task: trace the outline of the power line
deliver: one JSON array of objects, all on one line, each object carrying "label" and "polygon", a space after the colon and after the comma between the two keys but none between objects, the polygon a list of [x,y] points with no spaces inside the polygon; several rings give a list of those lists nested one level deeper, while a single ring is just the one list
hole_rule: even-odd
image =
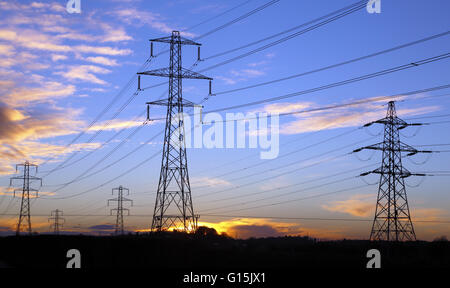
[{"label": "power line", "polygon": [[[274,206],[291,203],[306,200],[332,195],[351,191],[361,189],[367,186],[365,183],[364,185],[356,186],[352,187],[324,193],[318,194],[313,195],[300,198],[285,200],[287,201],[282,201],[278,202],[255,206],[244,208],[230,210],[220,213],[226,213],[239,211],[255,209]],[[202,214],[202,211],[198,213]]]},{"label": "power line", "polygon": [[401,49],[435,39],[445,36],[450,35],[450,30],[442,33],[437,34],[424,38],[397,46],[366,55],[342,62],[309,71],[292,75],[281,78],[268,81],[247,86],[219,92],[213,94],[219,95],[236,92],[249,89],[263,86],[296,78],[323,71],[345,65],[368,59],[377,56],[392,52]]},{"label": "power line", "polygon": [[84,176],[91,171],[97,167],[97,166],[108,158],[122,146],[138,132],[144,127],[147,122],[148,121],[144,121],[144,123],[135,129],[121,142],[102,158],[92,165],[86,170],[82,173],[70,181],[64,184],[60,187],[51,192],[53,193],[59,191],[64,188],[73,183],[78,181]]},{"label": "power line", "polygon": [[[444,85],[440,86],[428,88],[398,94],[391,96],[386,97],[388,98],[392,98],[396,96],[405,96],[432,91],[443,89],[450,87],[450,85]],[[143,144],[142,144],[135,149],[130,153],[129,153],[120,159],[121,160],[129,156],[145,146],[144,144],[148,143],[153,140],[156,136],[160,135],[163,132],[161,132],[156,135]],[[92,176],[101,172],[105,169],[110,167],[113,165],[118,163],[120,161],[116,161],[112,163],[112,164],[89,175],[85,178]],[[298,111],[295,113],[304,113],[308,112],[317,111],[323,109],[324,107],[320,108],[319,108],[306,111]],[[379,98],[372,98],[374,102],[375,101],[379,101]],[[327,108],[331,109],[336,107],[336,105],[332,106],[333,107],[328,106]],[[343,105],[349,105],[349,103],[345,104]],[[55,199],[53,198],[46,198],[49,199]]]},{"label": "power line", "polygon": [[[129,123],[124,127],[122,128],[111,137],[107,140],[97,147],[93,149],[81,157],[74,161],[64,166],[60,167],[60,169],[64,169],[77,163],[85,159],[92,154],[106,146],[108,144],[115,139],[126,130],[130,128],[137,120],[141,118],[145,115],[146,111],[144,111],[136,117]],[[50,185],[53,186],[60,186],[65,184],[60,184],[58,185]],[[49,185],[43,185],[46,186],[51,186]]]},{"label": "power line", "polygon": [[[400,97],[412,95],[420,93],[432,91],[446,88],[450,87],[450,85],[445,85],[447,86],[442,86],[401,93],[390,96],[385,96],[381,99],[377,97],[373,98],[367,98],[353,102],[346,103],[341,105],[346,105],[345,107],[355,105],[357,105],[368,102],[359,102],[366,99],[372,101],[377,102],[381,100],[385,100]],[[200,171],[200,173],[208,171],[215,170],[237,163],[257,155],[259,155],[259,151],[255,153],[220,165],[205,169]],[[292,112],[288,114],[283,114],[279,116],[289,115],[293,115],[291,113],[297,113],[295,114],[323,111],[323,109],[331,109],[344,107],[345,106],[330,106],[318,108],[319,110],[314,109],[313,111],[307,110],[296,111]],[[301,135],[302,139],[316,134],[324,130],[328,129],[334,124],[331,124],[321,129],[315,131],[305,136]],[[297,142],[299,139],[294,139],[284,144],[286,145]],[[443,117],[450,116],[450,114],[444,114],[446,115],[429,116],[432,117]],[[428,117],[418,117],[416,118],[408,118],[405,120],[422,119]],[[450,95],[450,94],[445,94],[443,95],[436,95],[437,97]],[[253,118],[243,118],[242,120],[249,120]],[[219,177],[227,175],[228,174],[221,174]],[[234,119],[237,121],[242,119]],[[415,146],[421,146],[420,144]],[[376,136],[375,134],[371,136]]]},{"label": "power line", "polygon": [[[134,74],[124,87],[108,104],[90,123],[87,127],[82,130],[74,139],[65,146],[65,150],[72,145],[80,138],[96,123],[100,120],[100,118],[104,116],[112,107],[133,84],[137,77]],[[56,167],[47,173],[43,178],[47,176],[63,166],[74,157],[76,153],[72,153],[71,156],[61,163]],[[144,69],[150,63],[151,59],[149,57],[139,69]],[[51,159],[49,159],[40,164],[42,165],[46,164]],[[126,104],[132,101],[127,100]],[[91,138],[90,142],[95,138]],[[104,125],[103,129],[106,127]],[[95,135],[99,134],[96,133]]]},{"label": "power line", "polygon": [[[118,160],[107,166],[91,174],[84,177],[83,179],[90,177],[97,174],[110,167],[118,163],[144,147],[156,137],[162,134],[162,131],[161,131],[126,155]],[[450,83],[449,85],[445,85],[428,88],[417,90],[397,94],[390,96],[386,96],[385,99],[390,99],[396,97],[405,97],[411,95],[443,89],[450,88]],[[374,97],[376,98],[371,98],[359,100],[355,102],[347,103],[346,104],[329,106],[306,110],[293,112],[289,114],[298,113],[306,113],[324,110],[325,109],[333,109],[339,107],[343,107],[343,105],[353,105],[363,103],[360,101],[367,101],[365,100],[375,101],[379,101],[381,97]],[[53,199],[52,197],[47,199]]]},{"label": "power line", "polygon": [[[137,132],[141,129],[147,124],[148,120],[145,120],[142,124],[138,126],[124,139],[120,143],[102,159],[96,162],[96,164],[92,165],[90,169],[91,170],[96,166],[108,158],[124,144],[129,140],[136,135]],[[120,130],[100,146],[95,149],[91,151],[86,155],[79,159],[61,168],[64,168],[74,164],[79,161],[84,159],[91,154],[96,151],[103,147],[124,131],[130,127],[133,123],[129,123],[128,125]],[[84,179],[92,176],[104,170],[105,169],[101,169],[91,174],[85,176],[83,174],[75,178],[71,181],[65,183],[59,184],[49,185],[45,185],[46,187],[53,186],[65,186],[59,189],[52,192],[55,192],[63,188],[72,183],[77,182]],[[145,108],[142,113],[136,117],[134,121],[142,117],[146,112]],[[157,136],[161,134],[157,134],[147,141],[148,142],[153,140]],[[162,99],[167,92],[164,92],[158,99]],[[85,171],[86,173],[90,171]],[[113,165],[107,166],[109,167]]]},{"label": "power line", "polygon": [[248,0],[235,6],[221,13],[209,18],[202,21],[188,28],[183,30],[183,32],[188,31],[190,31],[195,28],[201,25],[205,24],[218,18],[226,14],[243,6],[247,4],[253,0]]},{"label": "power line", "polygon": [[[412,91],[396,94],[389,96],[380,96],[363,98],[359,100],[354,101],[341,104],[337,104],[307,109],[295,111],[276,114],[276,115],[281,117],[286,116],[309,113],[353,106],[357,106],[363,104],[374,102],[386,101],[391,100],[397,98],[405,98],[409,96],[421,93],[430,92],[450,88],[450,84],[446,84],[438,86],[422,89]],[[262,115],[251,117],[244,117],[242,118],[219,120],[213,122],[217,123],[225,122],[244,121],[267,117],[272,117],[272,114],[268,114],[266,115]],[[209,113],[220,112],[230,110],[235,108],[237,106],[230,106],[212,110],[203,111],[203,114]],[[317,91],[308,91],[312,89],[300,91],[294,93],[299,93],[308,94],[303,92],[307,91],[309,93]],[[162,120],[166,118],[155,118],[152,120]],[[203,121],[202,124],[206,125],[210,123]],[[437,95],[434,97],[440,97],[445,95]],[[187,114],[190,116],[194,116],[197,114]],[[424,98],[418,98],[413,100],[419,100]],[[426,98],[431,98],[435,96],[430,96]],[[450,94],[445,94],[446,97]],[[334,87],[328,87],[329,89]]]},{"label": "power line", "polygon": [[[272,163],[272,161],[280,159],[305,150],[310,148],[317,147],[317,146],[343,136],[345,136],[357,131],[359,128],[355,129],[353,129],[328,138],[312,144],[306,146],[282,155],[276,158],[272,159],[268,161],[261,162],[241,168],[222,174],[212,177],[219,178],[226,176],[252,168],[262,165],[268,164]],[[214,185],[205,185],[203,186],[197,186],[196,189],[213,186]],[[237,180],[242,178],[243,177],[249,177],[247,176],[241,176],[241,177],[230,180],[231,181]],[[298,163],[300,162],[296,162],[294,163]],[[283,168],[286,167],[285,165]]]},{"label": "power line", "polygon": [[[234,19],[207,32],[201,35],[194,38],[194,40],[198,40],[212,34],[221,30],[231,25],[249,17],[250,16],[258,12],[263,10],[268,7],[280,1],[281,0],[272,0],[263,5],[256,8]],[[168,52],[170,50],[168,49],[164,50],[156,55],[156,57]],[[162,83],[157,85],[158,87],[166,83]],[[199,26],[200,24],[200,23],[196,25],[194,26]],[[188,31],[188,29],[187,29],[182,32]],[[229,11],[233,10],[234,9],[230,9]],[[209,22],[207,21],[202,21],[205,22]]]},{"label": "power line", "polygon": [[365,2],[366,1],[361,1],[345,7],[325,15],[320,17],[288,29],[282,31],[271,35],[269,36],[238,47],[206,57],[204,60],[207,60],[218,57],[252,46],[263,42],[277,37],[314,23],[326,18],[330,17],[341,12],[349,9],[359,5],[363,2]]},{"label": "power line", "polygon": [[[237,163],[241,163],[242,161],[260,154],[259,150],[258,152],[253,153],[244,157],[216,166],[204,169],[199,172],[200,174],[204,172],[214,171],[221,168]],[[299,138],[304,140],[304,139],[312,136],[322,131],[329,129],[329,128],[332,124],[329,125],[324,127],[320,129],[306,135],[306,136],[302,134]],[[296,138],[291,140],[286,143],[284,143],[284,147],[293,143],[297,143],[299,139]],[[226,175],[224,174],[220,175],[222,176],[215,176],[217,177],[221,177]],[[198,181],[192,181],[194,182],[192,183],[196,182]]]},{"label": "power line", "polygon": [[[248,17],[253,14],[266,8],[275,3],[281,0],[275,0],[267,3],[237,18],[206,33],[196,38],[199,39],[216,32],[230,25]],[[74,155],[71,156],[71,157],[53,169],[47,174],[42,177],[45,177],[57,170],[71,165],[63,165],[72,159]],[[126,104],[121,107],[116,114],[113,119],[115,119],[122,110],[139,94],[139,90],[137,90],[132,97],[127,100]],[[146,90],[146,89],[158,87],[163,85],[167,83],[162,83],[142,89],[140,90]],[[104,127],[96,133],[89,141],[89,143],[106,127]],[[90,125],[89,124],[88,129],[99,120],[98,119]],[[80,137],[83,135],[79,135],[79,136],[74,142]],[[147,62],[151,61],[148,58]],[[109,125],[110,121],[106,124]],[[104,112],[99,118],[106,112]],[[87,157],[86,155],[83,159]],[[195,26],[199,26],[199,24]],[[156,57],[160,55],[154,56]],[[79,160],[74,162],[78,162]],[[164,52],[160,53],[161,54]]]},{"label": "power line", "polygon": [[[252,219],[250,218],[265,219],[269,219],[292,220],[302,220],[325,221],[341,221],[346,222],[344,221],[353,222],[371,222],[374,220],[372,219],[363,219],[341,218],[334,218],[312,217],[293,217],[271,216],[260,216],[238,215],[230,215],[210,214],[202,214],[201,216],[217,217],[234,218],[247,218]],[[430,223],[450,223],[450,220],[446,221],[447,220],[415,220],[415,222]]]},{"label": "power line", "polygon": [[61,197],[54,198],[54,197],[50,198],[46,198],[44,199],[55,200],[70,199],[84,194],[89,193],[98,189],[105,186],[106,185],[132,172],[136,169],[145,164],[152,159],[158,155],[159,155],[160,151],[157,152],[136,165],[117,176],[93,188],[88,189],[82,192],[76,193],[74,194]]},{"label": "power line", "polygon": [[[73,144],[87,132],[101,117],[108,112],[111,108],[121,97],[137,79],[135,73],[125,86],[99,114],[94,119],[88,126],[73,139],[70,143],[65,146],[65,150],[66,149]],[[280,0],[275,0],[267,3],[241,16],[202,35],[197,38],[198,39],[205,37],[220,30],[225,28],[235,23],[252,15],[257,12],[262,10],[279,1]],[[139,92],[140,91],[136,91],[118,111],[113,119],[122,111],[136,97]],[[72,155],[53,169],[48,172],[43,178],[47,176],[55,171],[59,169],[75,156],[72,152]],[[144,62],[144,64],[137,70],[142,71],[151,61],[151,57]],[[166,83],[162,83],[160,84],[146,88],[146,89],[160,86]],[[91,141],[101,132],[97,132],[94,137],[89,140]],[[42,165],[46,164],[50,159],[49,159],[40,164]],[[109,121],[100,131],[110,124]],[[204,23],[200,23],[195,27],[202,25]],[[160,56],[157,55],[153,57]],[[161,54],[165,52],[159,53]]]},{"label": "power line", "polygon": [[[268,219],[293,220],[301,220],[324,221],[340,221],[347,222],[345,221],[354,222],[370,222],[374,220],[370,219],[363,219],[341,218],[335,218],[313,217],[294,217],[272,216],[265,215],[263,216],[237,215],[208,214],[203,214],[200,216],[212,217],[227,218],[231,218]],[[103,217],[105,218],[111,215],[97,214],[68,214],[64,217]],[[425,223],[440,223],[445,224],[450,223],[450,220],[414,220],[414,222]],[[129,217],[151,217],[151,214],[130,214]],[[39,214],[33,214],[34,217],[42,217],[47,215]],[[6,216],[15,216],[15,214],[7,214]]]},{"label": "power line", "polygon": [[[423,119],[436,118],[449,117],[450,115],[450,114],[443,114],[439,115],[425,116],[420,117],[406,118],[404,119],[407,120],[418,120]],[[437,95],[437,97],[440,96],[446,96],[450,95],[450,94],[445,94],[443,95]]]},{"label": "power line", "polygon": [[[363,169],[374,166],[376,164],[370,164],[355,169],[351,169],[333,174],[308,180],[282,186],[274,188],[256,192],[234,196],[208,201],[208,203],[217,202],[227,201],[232,200],[249,197],[251,196],[269,193],[275,191],[279,191],[283,189],[320,181],[325,179],[329,179],[338,176],[343,175],[354,172],[358,170]],[[322,184],[314,186],[311,188],[305,188],[301,190],[297,190],[293,192],[289,192],[268,197],[259,199],[256,202],[280,197],[288,195],[295,194],[301,191],[303,192],[309,190],[314,189],[333,184],[345,181],[354,178],[354,176],[345,178],[333,181],[331,184]],[[247,202],[235,203],[224,206],[217,207],[205,210],[204,211],[220,209],[231,207],[235,207],[237,205],[244,205],[250,203],[254,203],[254,201],[249,201]]]},{"label": "power line", "polygon": [[199,36],[194,38],[194,40],[198,40],[207,36],[223,29],[237,22],[249,17],[250,16],[280,1],[281,0],[272,0],[244,14],[226,23],[207,32]]},{"label": "power line", "polygon": [[395,72],[416,67],[422,65],[446,59],[450,57],[450,53],[447,53],[424,59],[414,62],[408,64],[402,65],[372,73],[367,74],[360,76],[337,82],[309,89],[291,93],[279,96],[256,101],[237,105],[220,108],[208,111],[209,113],[214,112],[218,112],[261,104],[289,98],[332,88],[348,84],[381,76]]},{"label": "power line", "polygon": [[[218,191],[210,192],[198,195],[197,198],[213,195],[233,190],[248,186],[254,184],[259,183],[282,176],[296,172],[299,170],[311,167],[319,164],[323,162],[330,161],[350,155],[352,153],[346,153],[327,159],[323,160],[301,167],[297,169],[293,169],[259,180],[254,181],[224,189]],[[328,151],[319,155],[312,156],[308,158],[301,161],[294,161],[290,163],[283,165],[282,167],[272,168],[249,175],[251,176],[246,176],[240,177],[240,179],[258,175],[265,172],[277,170],[297,164],[303,162],[322,156],[328,154],[353,146],[359,143],[364,142],[373,138],[373,137],[366,139],[361,141],[357,141],[353,143],[334,149]]]},{"label": "power line", "polygon": [[300,35],[318,28],[324,25],[337,20],[361,9],[366,7],[366,1],[361,1],[354,4],[359,4],[352,8],[346,11],[331,18],[321,22],[306,29],[297,32],[265,45],[252,50],[232,58],[205,68],[198,72],[204,72],[230,63],[240,59],[251,55],[284,42]]}]

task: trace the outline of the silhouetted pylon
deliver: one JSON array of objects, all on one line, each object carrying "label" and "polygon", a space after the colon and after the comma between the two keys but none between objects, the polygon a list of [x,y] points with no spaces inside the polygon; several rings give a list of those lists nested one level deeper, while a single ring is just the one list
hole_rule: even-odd
[{"label": "silhouetted pylon", "polygon": [[152,42],[161,42],[170,44],[170,63],[168,68],[157,69],[138,73],[138,75],[147,75],[169,77],[169,88],[168,99],[161,100],[147,103],[148,112],[150,105],[160,105],[167,106],[167,111],[163,151],[160,174],[151,229],[153,231],[159,231],[171,229],[184,230],[182,231],[191,232],[195,230],[197,221],[192,202],[191,190],[189,178],[187,160],[185,140],[185,130],[183,116],[183,107],[194,107],[195,104],[184,99],[182,95],[182,78],[211,80],[213,79],[182,67],[182,45],[195,45],[199,47],[201,44],[195,42],[180,36],[180,32],[174,30],[171,36],[149,40]]},{"label": "silhouetted pylon", "polygon": [[29,163],[27,160],[25,163],[16,165],[16,174],[18,171],[18,167],[23,166],[23,176],[12,177],[10,180],[10,186],[12,186],[14,180],[22,180],[23,183],[22,188],[14,189],[14,198],[17,191],[21,191],[21,204],[19,217],[16,231],[16,235],[19,235],[22,230],[27,231],[30,235],[32,232],[31,224],[30,207],[30,192],[36,192],[36,198],[38,194],[38,190],[30,188],[30,180],[35,181],[40,181],[40,185],[42,186],[42,179],[34,176],[30,176],[30,167],[35,167],[35,173],[37,173],[37,165]]},{"label": "silhouetted pylon", "polygon": [[59,235],[60,232],[60,228],[62,228],[64,223],[65,223],[65,219],[60,216],[63,216],[63,211],[56,209],[51,212],[51,217],[47,220],[53,222],[50,226],[50,227],[54,234]]},{"label": "silhouetted pylon", "polygon": [[115,234],[124,234],[124,225],[123,216],[123,212],[125,209],[128,213],[127,215],[129,215],[129,209],[125,208],[123,208],[123,202],[125,201],[131,202],[131,207],[133,204],[133,200],[129,199],[123,197],[123,193],[125,190],[128,196],[129,194],[129,189],[121,186],[117,187],[119,188],[114,188],[112,189],[112,193],[114,196],[114,191],[117,191],[118,196],[117,198],[109,199],[107,203],[108,207],[111,200],[112,201],[116,201],[117,203],[117,208],[111,209],[110,212],[112,216],[113,211],[116,211],[116,219],[115,230]]},{"label": "silhouetted pylon", "polygon": [[425,176],[425,174],[416,173],[412,173],[402,166],[402,153],[407,153],[406,157],[421,153],[430,153],[433,151],[420,151],[400,141],[399,130],[403,129],[410,126],[424,125],[420,123],[408,123],[397,117],[395,107],[395,101],[389,101],[386,117],[369,123],[364,125],[365,128],[375,123],[384,124],[384,141],[380,143],[360,148],[352,152],[358,152],[364,149],[379,150],[383,152],[381,167],[369,172],[362,173],[360,176],[365,176],[371,173],[380,174],[379,186],[374,219],[370,236],[370,240],[401,241],[407,241],[416,240],[416,236],[410,214],[404,180],[408,176]]}]

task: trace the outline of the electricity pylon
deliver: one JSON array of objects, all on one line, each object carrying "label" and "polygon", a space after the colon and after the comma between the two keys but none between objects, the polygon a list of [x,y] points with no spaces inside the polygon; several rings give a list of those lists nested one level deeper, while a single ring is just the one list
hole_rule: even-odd
[{"label": "electricity pylon", "polygon": [[52,217],[48,218],[49,223],[50,221],[54,222],[50,225],[51,231],[52,229],[55,235],[59,235],[60,231],[60,228],[63,227],[64,222],[65,224],[65,219],[60,216],[63,216],[63,211],[57,209],[52,211],[51,212],[51,216]]},{"label": "electricity pylon", "polygon": [[362,173],[360,176],[365,176],[372,173],[380,174],[380,180],[374,219],[370,236],[370,240],[401,241],[409,241],[416,240],[413,224],[411,220],[404,179],[410,176],[427,176],[424,174],[416,173],[412,173],[402,166],[402,153],[407,153],[406,157],[421,153],[430,153],[433,151],[420,151],[400,141],[399,129],[400,130],[410,126],[424,125],[420,123],[408,123],[397,117],[394,101],[389,101],[386,117],[369,123],[364,125],[365,128],[375,123],[384,124],[384,141],[379,143],[354,150],[353,152],[358,152],[365,149],[382,151],[382,162],[381,167],[369,172]]},{"label": "electricity pylon", "polygon": [[37,173],[37,165],[29,163],[27,160],[25,163],[16,165],[16,174],[18,171],[18,167],[21,166],[23,167],[23,176],[19,176],[10,178],[10,186],[12,186],[14,180],[22,180],[23,182],[22,188],[18,189],[14,189],[14,198],[17,190],[22,192],[20,212],[16,231],[16,235],[19,235],[23,224],[25,226],[23,230],[28,232],[28,235],[32,233],[31,223],[30,208],[30,192],[36,192],[36,198],[38,194],[38,190],[30,188],[30,180],[35,181],[40,181],[40,185],[42,186],[42,179],[34,176],[30,176],[30,166],[35,168],[35,173]]},{"label": "electricity pylon", "polygon": [[116,211],[116,219],[115,230],[115,234],[124,234],[124,232],[123,210],[127,211],[129,216],[129,209],[125,208],[123,208],[123,201],[127,202],[127,201],[131,202],[131,207],[133,204],[133,200],[129,199],[123,197],[123,191],[126,191],[128,196],[129,194],[129,189],[121,186],[117,187],[119,188],[114,188],[112,189],[112,193],[114,196],[114,191],[117,191],[118,196],[117,198],[109,199],[107,202],[108,207],[111,200],[112,201],[117,201],[117,208],[111,209],[110,212],[112,216],[113,211]]},{"label": "electricity pylon", "polygon": [[182,95],[182,78],[211,80],[213,79],[182,67],[182,45],[195,45],[200,47],[200,44],[180,36],[180,32],[174,30],[171,36],[149,40],[152,42],[161,42],[170,44],[170,63],[168,68],[157,69],[138,73],[139,75],[148,75],[165,77],[169,77],[169,88],[168,99],[161,100],[147,103],[148,112],[150,105],[160,105],[167,106],[167,111],[161,168],[159,181],[151,229],[153,231],[161,231],[171,229],[182,230],[188,232],[195,231],[197,222],[192,202],[191,190],[188,171],[185,138],[185,130],[183,118],[183,107],[194,107],[195,104],[184,99]]}]

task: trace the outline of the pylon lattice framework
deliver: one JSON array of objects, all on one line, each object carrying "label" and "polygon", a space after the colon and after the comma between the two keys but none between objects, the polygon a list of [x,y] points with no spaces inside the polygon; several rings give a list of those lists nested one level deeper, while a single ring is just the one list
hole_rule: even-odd
[{"label": "pylon lattice framework", "polygon": [[180,32],[174,30],[171,36],[149,40],[152,42],[161,42],[170,44],[170,64],[168,68],[157,69],[138,73],[138,75],[148,75],[165,77],[169,77],[169,88],[168,99],[161,100],[147,103],[148,110],[151,105],[160,105],[167,106],[167,111],[161,168],[159,181],[151,229],[153,231],[161,231],[171,229],[183,230],[190,233],[196,229],[198,216],[194,214],[188,170],[185,140],[185,133],[183,117],[183,108],[196,106],[191,102],[183,99],[182,92],[182,78],[195,79],[206,79],[211,81],[213,79],[182,67],[182,45],[194,45],[200,47],[200,44],[180,36]]},{"label": "pylon lattice framework", "polygon": [[379,120],[368,123],[364,127],[377,123],[384,125],[384,141],[380,143],[356,149],[354,152],[358,152],[364,149],[377,150],[382,150],[382,160],[381,167],[361,174],[363,176],[373,173],[380,174],[379,186],[374,219],[370,236],[370,240],[401,241],[409,241],[416,240],[416,236],[410,214],[404,180],[408,176],[425,176],[425,174],[416,173],[412,173],[402,166],[402,152],[409,153],[405,156],[410,156],[420,153],[430,153],[433,151],[420,151],[400,141],[399,130],[403,129],[409,126],[423,125],[419,123],[407,123],[396,116],[395,101],[389,101],[386,117]]},{"label": "pylon lattice framework", "polygon": [[115,230],[115,234],[124,234],[124,229],[123,212],[124,210],[128,212],[127,216],[128,215],[130,215],[129,210],[130,209],[124,208],[123,207],[123,202],[131,202],[131,206],[133,205],[133,201],[130,199],[123,197],[123,193],[125,190],[128,196],[129,194],[129,189],[121,186],[117,187],[119,188],[114,188],[112,189],[112,193],[114,196],[114,192],[117,191],[117,198],[109,199],[108,198],[107,204],[109,207],[110,201],[114,201],[117,202],[117,208],[114,208],[110,210],[111,216],[113,213],[113,211],[116,211],[116,219]]},{"label": "pylon lattice framework", "polygon": [[51,223],[50,228],[52,230],[54,234],[59,235],[60,231],[63,226],[64,222],[65,224],[65,219],[60,216],[63,216],[63,211],[56,209],[51,212],[51,217],[48,218],[49,223],[51,221],[54,223]]},{"label": "pylon lattice framework", "polygon": [[19,176],[10,178],[10,186],[12,186],[14,180],[22,180],[23,182],[22,188],[18,189],[14,189],[14,198],[17,191],[21,191],[21,204],[18,222],[16,231],[16,235],[19,235],[22,230],[26,231],[30,235],[32,232],[30,210],[30,192],[36,192],[36,197],[39,191],[30,187],[30,180],[36,181],[40,181],[42,187],[42,179],[30,175],[30,167],[35,167],[35,173],[37,173],[37,165],[29,163],[27,160],[25,163],[16,165],[16,174],[18,171],[18,167],[23,166],[23,176]]}]

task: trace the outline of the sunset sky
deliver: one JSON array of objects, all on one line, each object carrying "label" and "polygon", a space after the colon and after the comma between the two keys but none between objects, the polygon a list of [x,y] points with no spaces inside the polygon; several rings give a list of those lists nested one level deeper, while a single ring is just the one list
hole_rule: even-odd
[{"label": "sunset sky", "polygon": [[[183,66],[213,78],[212,89],[217,95],[208,98],[208,80],[183,80],[183,97],[195,103],[203,102],[204,112],[279,96],[322,86],[449,53],[450,34],[359,61],[264,86],[227,93],[223,92],[310,71],[364,56],[445,32],[450,29],[450,2],[444,0],[422,1],[416,0],[382,1],[381,13],[370,14],[363,9],[276,45],[217,67],[211,67],[303,29],[308,26],[223,55],[218,54],[257,41],[353,4],[357,0],[277,1],[247,17],[220,29],[213,30],[271,1],[255,0],[204,1],[196,0],[163,1],[99,0],[95,1],[81,0],[81,14],[66,12],[66,0],[42,1],[0,1],[0,236],[14,233],[21,197],[14,198],[8,180],[15,175],[15,165],[27,160],[40,166],[36,177],[44,177],[38,199],[32,199],[32,225],[35,232],[48,232],[51,210],[64,210],[66,223],[63,230],[73,233],[108,234],[116,221],[106,204],[113,188],[123,185],[129,189],[134,204],[125,220],[126,229],[130,231],[147,231],[150,227],[159,177],[164,121],[153,121],[139,129],[145,118],[146,102],[165,97],[167,85],[146,89],[132,97],[137,88],[136,72],[159,68],[168,66],[169,54],[165,52],[147,63],[150,51],[149,39],[169,36],[173,29],[202,44],[201,57],[206,60],[196,63],[197,49],[192,46],[183,46]],[[356,177],[361,173],[375,169],[380,165],[381,153],[366,151],[349,155],[354,149],[383,141],[383,127],[378,125],[357,129],[366,123],[384,117],[386,113],[386,101],[375,101],[365,104],[280,117],[280,144],[278,157],[272,160],[260,159],[260,148],[191,148],[187,151],[194,209],[200,216],[200,223],[239,238],[291,235],[305,235],[329,239],[351,238],[368,239],[375,208],[378,176]],[[401,129],[401,140],[419,149],[443,152],[404,158],[403,165],[412,172],[429,173],[435,176],[406,178],[408,199],[418,240],[430,240],[443,235],[450,236],[450,175],[450,140],[450,88],[397,98],[396,106],[399,117],[409,122],[423,122],[431,125]],[[360,99],[394,95],[450,84],[449,58],[341,86],[256,105],[220,112],[225,119],[225,113],[270,112],[284,113],[350,102]],[[142,88],[162,83],[168,79],[147,76],[142,79]],[[165,117],[164,108],[152,106],[151,117]],[[154,55],[166,51],[168,44],[154,43]],[[204,123],[203,132],[212,126]]]}]

